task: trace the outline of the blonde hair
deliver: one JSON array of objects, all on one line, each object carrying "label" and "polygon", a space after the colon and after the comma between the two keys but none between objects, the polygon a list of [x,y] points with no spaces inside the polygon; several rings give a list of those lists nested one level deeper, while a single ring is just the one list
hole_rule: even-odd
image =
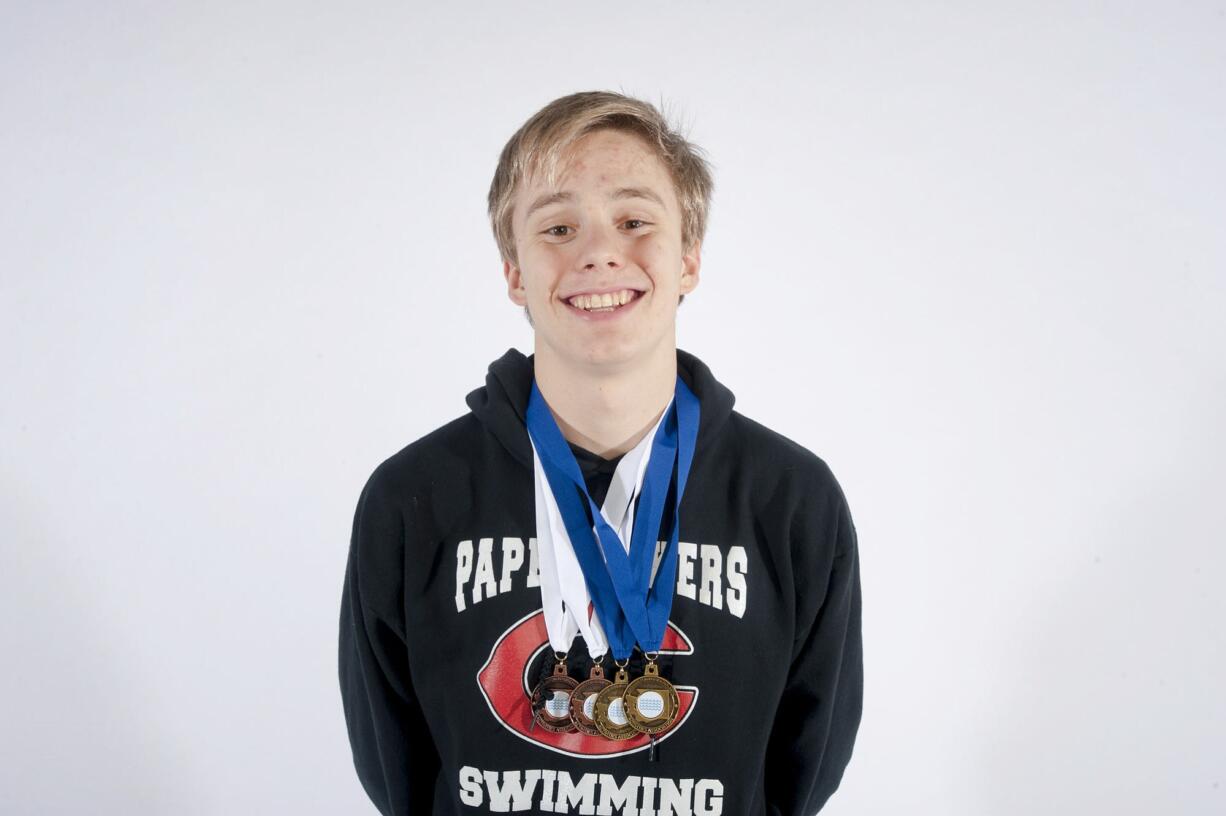
[{"label": "blonde hair", "polygon": [[713,183],[710,166],[699,147],[689,142],[674,129],[656,107],[644,101],[618,93],[605,91],[586,91],[563,96],[549,103],[526,121],[504,146],[488,194],[488,212],[496,243],[503,260],[518,263],[512,221],[515,194],[526,179],[539,176],[550,186],[555,185],[571,149],[582,137],[596,130],[608,129],[637,134],[646,142],[669,171],[681,209],[681,233],[683,249],[688,250],[705,235]]}]

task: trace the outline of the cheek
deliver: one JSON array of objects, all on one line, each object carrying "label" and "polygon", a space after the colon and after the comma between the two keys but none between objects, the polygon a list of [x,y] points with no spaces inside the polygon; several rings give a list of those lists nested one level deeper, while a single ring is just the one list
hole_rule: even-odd
[{"label": "cheek", "polygon": [[681,253],[672,243],[663,239],[651,241],[648,245],[644,247],[640,262],[653,276],[661,279],[660,283],[670,281],[679,276],[683,267]]},{"label": "cheek", "polygon": [[563,262],[552,252],[524,248],[528,250],[521,254],[521,272],[529,299],[547,300],[551,297],[561,279],[560,271],[563,267]]}]

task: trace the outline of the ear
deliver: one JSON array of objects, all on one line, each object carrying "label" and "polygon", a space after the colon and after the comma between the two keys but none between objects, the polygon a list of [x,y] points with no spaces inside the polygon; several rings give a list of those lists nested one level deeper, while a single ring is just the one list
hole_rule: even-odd
[{"label": "ear", "polygon": [[504,275],[506,279],[508,287],[508,295],[512,302],[519,306],[525,306],[527,302],[526,292],[523,284],[522,273],[519,267],[504,259],[503,263]]},{"label": "ear", "polygon": [[701,259],[701,242],[697,241],[682,255],[682,273],[680,281],[680,294],[687,294],[691,292],[697,287],[700,275]]}]

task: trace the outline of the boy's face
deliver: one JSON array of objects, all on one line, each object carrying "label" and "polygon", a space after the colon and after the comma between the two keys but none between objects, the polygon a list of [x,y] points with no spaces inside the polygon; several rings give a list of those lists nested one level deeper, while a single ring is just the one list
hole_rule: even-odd
[{"label": "boy's face", "polygon": [[[564,358],[577,365],[630,368],[646,360],[664,344],[675,348],[675,319],[680,295],[691,292],[699,281],[700,245],[682,250],[680,207],[669,171],[637,135],[611,130],[598,130],[578,141],[556,188],[547,188],[537,179],[528,178],[517,193],[511,218],[519,264],[503,263],[511,301],[529,309],[536,334],[537,351]],[[629,297],[623,305],[594,312],[586,296],[608,293],[616,304]]]}]

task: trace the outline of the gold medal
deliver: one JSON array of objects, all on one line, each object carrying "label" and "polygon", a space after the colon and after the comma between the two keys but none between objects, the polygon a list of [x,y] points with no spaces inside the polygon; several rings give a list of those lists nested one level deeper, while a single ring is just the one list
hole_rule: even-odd
[{"label": "gold medal", "polygon": [[654,657],[648,656],[643,675],[629,683],[622,696],[626,720],[636,732],[651,735],[657,734],[669,728],[676,719],[679,709],[679,700],[677,692],[671,683],[660,675]]},{"label": "gold medal", "polygon": [[638,733],[629,722],[626,716],[622,696],[629,684],[629,676],[625,668],[629,660],[617,664],[618,668],[613,682],[598,693],[595,701],[593,718],[600,733],[608,739],[617,740],[629,739]]},{"label": "gold medal", "polygon": [[603,660],[603,655],[591,667],[589,678],[576,686],[570,695],[571,718],[576,730],[595,737],[601,734],[594,720],[596,699],[602,690],[612,684],[605,678],[603,669],[599,661]]},{"label": "gold medal", "polygon": [[534,714],[532,726],[539,724],[547,730],[556,733],[574,731],[574,726],[571,720],[570,701],[571,694],[578,682],[567,674],[565,653],[557,653],[557,659],[552,675],[541,681],[533,691],[531,707]]}]

